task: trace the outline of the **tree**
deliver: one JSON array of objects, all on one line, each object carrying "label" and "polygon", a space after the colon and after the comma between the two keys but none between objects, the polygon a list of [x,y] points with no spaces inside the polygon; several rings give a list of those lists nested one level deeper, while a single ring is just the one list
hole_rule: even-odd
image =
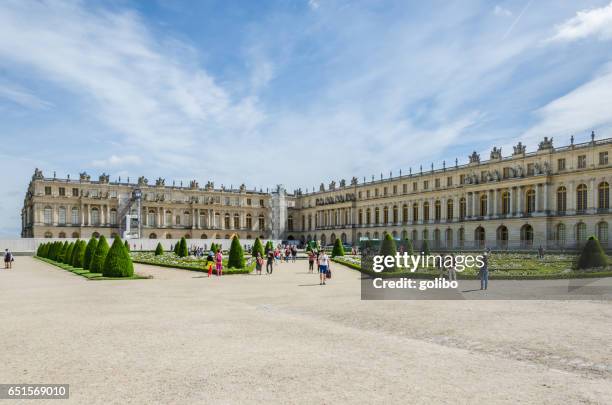
[{"label": "tree", "polygon": [[59,248],[58,252],[59,252],[56,257],[55,261],[62,263],[66,254],[66,252],[68,248],[68,242],[66,241],[63,243],[60,242],[61,246]]},{"label": "tree", "polygon": [[253,245],[252,251],[252,255],[253,257],[257,257],[257,253],[259,252],[262,258],[265,257],[265,253],[264,248],[259,238],[256,238],[256,239]]},{"label": "tree", "polygon": [[601,246],[600,242],[595,236],[591,236],[585,245],[577,262],[577,268],[582,270],[585,269],[603,267],[607,267],[608,263],[607,257]]},{"label": "tree", "polygon": [[212,242],[210,248],[211,251],[215,254],[216,254],[218,249],[217,246],[214,242]]},{"label": "tree", "polygon": [[237,235],[233,235],[232,241],[229,253],[228,264],[228,268],[234,268],[241,269],[245,267],[244,252]]},{"label": "tree", "polygon": [[97,246],[98,242],[96,238],[92,236],[86,246],[83,259],[83,269],[87,269],[86,270],[90,269],[90,264],[93,256],[94,256]]},{"label": "tree", "polygon": [[180,241],[176,243],[174,247],[173,251],[178,257],[179,253]]},{"label": "tree", "polygon": [[186,239],[183,237],[182,237],[178,245],[179,246],[178,251],[178,256],[181,257],[186,257],[189,255],[187,245]]},{"label": "tree", "polygon": [[[128,250],[120,238],[116,236],[111,247],[106,254],[102,268],[102,274],[106,277],[129,277],[133,276],[133,264]],[[106,243],[105,239],[103,243]]]},{"label": "tree", "polygon": [[79,268],[83,268],[84,264],[84,258],[86,247],[86,242],[82,240],[78,240],[75,246],[75,248],[73,252],[71,265],[74,267]]},{"label": "tree", "polygon": [[426,256],[430,255],[431,253],[431,251],[429,245],[428,240],[424,239],[426,240],[423,240],[422,249],[423,254]]},{"label": "tree", "polygon": [[345,255],[344,248],[340,239],[341,238],[337,238],[335,241],[332,251],[331,257],[343,256]]},{"label": "tree", "polygon": [[103,268],[105,260],[109,250],[109,247],[105,237],[102,235],[99,239],[96,248],[95,252],[91,259],[89,267],[89,271],[93,273],[102,273]]},{"label": "tree", "polygon": [[160,241],[158,243],[155,250],[155,256],[158,256],[163,255],[164,251],[163,252],[163,248]]},{"label": "tree", "polygon": [[70,242],[66,250],[66,253],[63,259],[63,263],[67,264],[71,264],[72,262],[71,260],[75,244],[74,242]]},{"label": "tree", "polygon": [[405,242],[405,252],[409,255],[411,256],[415,254],[414,253],[413,245],[410,239],[406,239]]},{"label": "tree", "polygon": [[127,251],[130,252],[130,247],[128,241],[129,240],[125,240],[125,241],[124,245]]},{"label": "tree", "polygon": [[[391,256],[395,257],[397,253],[395,240],[393,238],[390,233],[385,233],[383,240],[380,247],[379,254],[382,256]],[[387,267],[387,271],[393,271],[395,268],[395,266],[391,267],[392,268]]]}]

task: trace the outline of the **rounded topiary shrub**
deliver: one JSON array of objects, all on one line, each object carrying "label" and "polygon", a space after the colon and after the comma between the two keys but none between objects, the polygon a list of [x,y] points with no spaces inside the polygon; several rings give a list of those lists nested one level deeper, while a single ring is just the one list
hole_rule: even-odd
[{"label": "rounded topiary shrub", "polygon": [[585,269],[607,267],[608,263],[608,260],[606,255],[602,248],[600,243],[595,236],[591,236],[588,240],[583,249],[578,259],[576,267],[581,270]]},{"label": "rounded topiary shrub", "polygon": [[[395,256],[397,251],[396,246],[395,240],[393,238],[390,233],[385,233],[379,249],[379,254],[383,256]],[[387,267],[385,271],[393,271],[396,267]]]},{"label": "rounded topiary shrub", "polygon": [[84,258],[86,247],[87,246],[85,241],[81,240],[79,240],[75,246],[73,253],[71,266],[79,268],[83,268],[84,264]]},{"label": "rounded topiary shrub", "polygon": [[265,257],[265,253],[263,245],[261,242],[262,241],[258,238],[257,237],[253,245],[252,251],[252,255],[253,257],[257,257],[257,253],[259,252],[262,258]]},{"label": "rounded topiary shrub", "polygon": [[228,262],[228,268],[234,268],[241,269],[245,267],[245,263],[243,249],[238,238],[238,236],[234,235],[232,241],[230,248]]},{"label": "rounded topiary shrub", "polygon": [[89,271],[93,273],[102,273],[103,268],[107,253],[108,253],[109,247],[105,237],[102,235],[98,241],[96,249],[91,259],[89,267]]},{"label": "rounded topiary shrub", "polygon": [[332,252],[332,257],[344,256],[345,255],[344,248],[340,239],[338,237],[335,241]]},{"label": "rounded topiary shrub", "polygon": [[97,247],[98,242],[96,238],[93,237],[92,236],[86,246],[83,259],[83,269],[84,269],[88,270],[93,256]]},{"label": "rounded topiary shrub", "polygon": [[158,256],[163,255],[164,251],[162,246],[160,242],[158,242],[158,243],[155,250],[155,256]]},{"label": "rounded topiary shrub", "polygon": [[102,268],[102,274],[106,277],[132,277],[134,272],[133,269],[133,264],[129,253],[121,239],[117,236],[115,238],[111,247],[106,255]]}]

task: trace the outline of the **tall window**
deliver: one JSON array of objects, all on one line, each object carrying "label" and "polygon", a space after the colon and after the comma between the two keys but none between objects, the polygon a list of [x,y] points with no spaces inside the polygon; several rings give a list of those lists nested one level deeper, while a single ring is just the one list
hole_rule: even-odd
[{"label": "tall window", "polygon": [[172,224],[172,215],[171,211],[166,211],[165,216],[165,226],[171,226]]},{"label": "tall window", "polygon": [[377,206],[375,209],[375,219],[374,223],[377,224],[379,224],[380,218],[380,210]]},{"label": "tall window", "polygon": [[586,239],[586,224],[582,222],[581,222],[576,225],[576,240],[579,241],[585,241]]},{"label": "tall window", "polygon": [[419,220],[419,216],[418,203],[413,203],[413,222],[417,222]]},{"label": "tall window", "polygon": [[609,207],[609,185],[607,182],[603,182],[599,184],[598,189],[598,208],[601,209],[608,209]]},{"label": "tall window", "polygon": [[65,207],[60,207],[58,213],[58,223],[62,225],[66,224],[66,211]]},{"label": "tall window", "polygon": [[567,198],[566,187],[562,186],[560,186],[557,190],[557,212],[562,213],[566,212],[567,206]]},{"label": "tall window", "polygon": [[389,223],[389,212],[388,207],[385,206],[383,210],[383,221],[385,224]]},{"label": "tall window", "polygon": [[582,212],[586,210],[587,206],[587,187],[585,184],[581,184],[577,187],[576,196],[577,201],[576,206],[576,210],[580,212]]},{"label": "tall window", "polygon": [[[235,213],[234,216],[233,220],[234,224],[233,225],[234,229],[240,229],[240,219],[239,214]],[[288,219],[288,228],[289,230],[293,230],[293,220],[292,216],[289,216]]]},{"label": "tall window", "polygon": [[263,214],[260,214],[258,220],[259,229],[262,230],[266,229],[265,228],[265,219]]},{"label": "tall window", "polygon": [[586,155],[579,155],[577,165],[579,169],[587,168],[586,167]]},{"label": "tall window", "polygon": [[454,205],[453,199],[449,199],[447,202],[447,220],[450,221],[454,218],[453,217],[454,213],[453,214],[454,209],[453,205]]},{"label": "tall window", "polygon": [[[251,214],[247,214],[246,217],[246,228],[250,230],[252,229],[252,218]],[[311,229],[312,223],[312,217],[310,214],[308,219],[309,225],[309,229]]]},{"label": "tall window", "polygon": [[393,223],[395,224],[399,223],[398,212],[398,208],[397,206],[393,206]]},{"label": "tall window", "polygon": [[110,214],[110,221],[111,225],[116,225],[117,223],[117,212],[115,209],[111,209]]},{"label": "tall window", "polygon": [[52,223],[52,208],[50,207],[45,207],[44,210],[44,223],[48,225],[51,225]]},{"label": "tall window", "polygon": [[599,222],[597,226],[597,230],[598,238],[600,242],[607,242],[608,240],[608,223],[606,222]]},{"label": "tall window", "polygon": [[92,208],[91,211],[91,224],[94,225],[99,225],[100,223],[100,217],[98,208]]},{"label": "tall window", "polygon": [[424,202],[423,205],[423,217],[424,221],[429,221],[430,216],[429,215],[429,202]]},{"label": "tall window", "polygon": [[607,165],[608,163],[608,152],[606,151],[599,153],[599,165]]},{"label": "tall window", "polygon": [[152,210],[148,212],[147,219],[147,225],[150,226],[155,226],[156,224],[156,218],[155,211]]},{"label": "tall window", "polygon": [[564,224],[562,223],[561,223],[557,225],[557,240],[560,245],[564,245],[566,241],[566,228]]},{"label": "tall window", "polygon": [[535,190],[531,189],[526,192],[526,209],[527,213],[531,213],[535,212],[536,199]]},{"label": "tall window", "polygon": [[73,207],[71,211],[71,222],[74,226],[75,225],[80,223],[79,218],[79,210],[75,207]]},{"label": "tall window", "polygon": [[402,223],[405,224],[407,223],[409,214],[408,213],[408,206],[407,204],[403,204],[402,209]]},{"label": "tall window", "polygon": [[366,224],[371,224],[371,210],[372,209],[368,208],[366,210]]},{"label": "tall window", "polygon": [[487,214],[487,212],[488,198],[486,194],[484,194],[480,196],[480,216],[486,216]]},{"label": "tall window", "polygon": [[502,202],[502,215],[506,215],[510,214],[510,194],[508,191],[504,191],[501,196]]},{"label": "tall window", "polygon": [[459,216],[461,220],[465,219],[466,215],[466,201],[465,197],[464,197],[460,199],[459,206]]},{"label": "tall window", "polygon": [[230,221],[230,214],[228,213],[226,213],[224,217],[224,227],[225,229],[229,229],[231,228]]},{"label": "tall window", "polygon": [[434,206],[434,217],[435,221],[440,221],[441,219],[441,204],[440,200],[436,200]]}]

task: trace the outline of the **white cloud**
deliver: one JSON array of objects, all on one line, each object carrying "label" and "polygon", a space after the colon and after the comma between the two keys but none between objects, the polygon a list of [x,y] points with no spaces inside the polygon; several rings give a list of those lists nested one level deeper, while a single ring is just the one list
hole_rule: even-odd
[{"label": "white cloud", "polygon": [[5,83],[0,83],[0,99],[4,99],[29,109],[46,109],[51,108],[52,104],[40,98],[28,91],[20,87]]},{"label": "white cloud", "polygon": [[496,5],[493,11],[493,13],[497,16],[504,17],[508,17],[512,16],[512,12],[509,10],[499,5]]},{"label": "white cloud", "polygon": [[320,4],[318,0],[308,0],[308,3],[309,7],[315,10],[319,8],[320,6]]},{"label": "white cloud", "polygon": [[126,166],[130,166],[139,165],[142,163],[142,159],[138,156],[134,155],[126,155],[120,156],[116,155],[111,155],[108,159],[94,160],[92,163],[93,166],[103,168],[114,168],[118,167],[122,168]]},{"label": "white cloud", "polygon": [[556,27],[556,33],[548,41],[572,41],[594,36],[602,40],[607,40],[612,39],[612,1],[609,5],[599,8],[588,10],[578,11],[575,16],[560,25]]}]

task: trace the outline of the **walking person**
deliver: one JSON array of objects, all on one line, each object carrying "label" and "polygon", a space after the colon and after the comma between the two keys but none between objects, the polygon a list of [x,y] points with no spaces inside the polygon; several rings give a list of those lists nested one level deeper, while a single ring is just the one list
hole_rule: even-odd
[{"label": "walking person", "polygon": [[256,261],[256,274],[262,275],[263,259],[260,252],[257,252]]},{"label": "walking person", "polygon": [[9,249],[5,249],[4,257],[5,269],[11,269],[12,267],[12,263],[14,260],[13,256]]},{"label": "walking person", "polygon": [[483,264],[481,268],[480,269],[479,273],[481,284],[481,290],[487,290],[488,284],[489,273],[488,264],[489,258],[489,254],[490,253],[486,252],[483,256]]},{"label": "walking person", "polygon": [[324,250],[323,250],[319,256],[319,261],[318,259],[319,264],[320,284],[321,285],[326,285],[326,282],[327,274],[330,269],[329,270],[329,265],[330,261],[328,256]]},{"label": "walking person", "polygon": [[267,274],[272,275],[274,262],[276,260],[275,253],[274,251],[270,250],[269,250],[267,254],[267,258],[266,269]]},{"label": "walking person", "polygon": [[313,251],[311,250],[312,251],[308,252],[308,253],[309,273],[313,273],[314,269],[314,264],[316,256],[315,255]]},{"label": "walking person", "polygon": [[296,262],[297,254],[297,247],[294,245],[291,250],[292,258],[292,262],[294,263]]},{"label": "walking person", "polygon": [[223,268],[222,261],[223,255],[222,257],[221,249],[219,249],[216,254],[215,256],[216,266],[216,272],[217,276],[222,276]]}]

